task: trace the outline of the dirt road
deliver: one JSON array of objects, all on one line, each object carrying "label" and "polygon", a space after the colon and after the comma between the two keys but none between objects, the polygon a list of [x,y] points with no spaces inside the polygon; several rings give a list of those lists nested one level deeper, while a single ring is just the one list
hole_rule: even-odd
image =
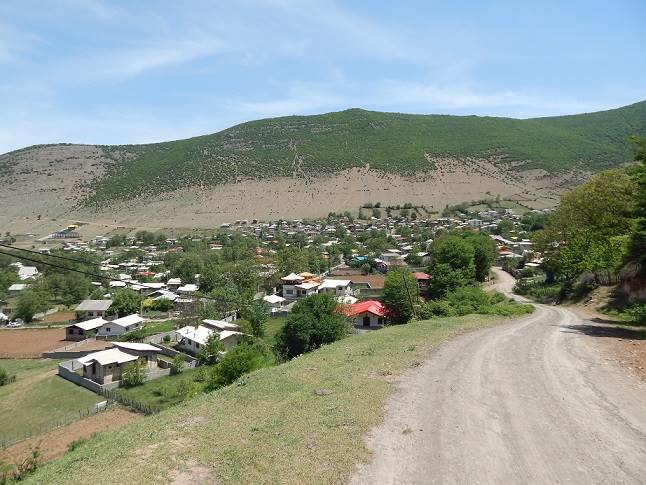
[{"label": "dirt road", "polygon": [[[371,433],[368,446],[375,452],[373,461],[358,471],[351,481],[356,484],[421,483],[491,484],[544,483],[556,484],[627,483],[646,483],[646,385],[594,354],[589,337],[579,331],[580,319],[572,312],[563,308],[537,305],[536,313],[505,325],[466,335],[444,345],[421,367],[410,373],[402,382],[401,389],[390,402],[385,423]],[[499,271],[496,285],[500,291],[512,289],[513,278]]]}]

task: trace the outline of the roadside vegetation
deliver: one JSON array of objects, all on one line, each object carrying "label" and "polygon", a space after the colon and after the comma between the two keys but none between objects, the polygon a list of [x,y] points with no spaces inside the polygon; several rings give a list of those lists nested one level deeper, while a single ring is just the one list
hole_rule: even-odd
[{"label": "roadside vegetation", "polygon": [[602,172],[592,177],[589,181],[566,194],[541,230],[534,233],[535,248],[544,253],[544,260],[539,269],[526,267],[523,260],[506,268],[519,278],[514,292],[544,303],[582,300],[599,286],[611,286],[615,288],[606,311],[637,323],[643,323],[646,319],[646,303],[640,295],[640,290],[646,283],[646,170],[646,139],[635,138],[637,150],[636,159],[639,164],[625,168]]}]

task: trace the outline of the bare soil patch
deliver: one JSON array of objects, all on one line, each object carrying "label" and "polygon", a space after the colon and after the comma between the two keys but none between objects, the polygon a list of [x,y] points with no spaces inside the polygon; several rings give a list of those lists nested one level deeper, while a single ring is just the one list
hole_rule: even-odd
[{"label": "bare soil patch", "polygon": [[39,321],[46,324],[49,323],[66,323],[75,318],[75,313],[71,311],[67,311],[63,312],[59,312],[48,315]]},{"label": "bare soil patch", "polygon": [[12,445],[0,452],[0,459],[15,463],[28,457],[33,448],[38,447],[42,453],[44,461],[49,461],[61,456],[67,451],[69,444],[76,440],[89,438],[92,434],[109,430],[116,430],[135,420],[142,419],[143,415],[128,410],[122,407],[117,407],[94,415],[66,426],[58,428],[42,435]]},{"label": "bare soil patch", "polygon": [[51,329],[8,329],[0,330],[0,358],[37,358],[41,356],[42,352],[56,349],[65,345],[65,328],[53,328]]}]

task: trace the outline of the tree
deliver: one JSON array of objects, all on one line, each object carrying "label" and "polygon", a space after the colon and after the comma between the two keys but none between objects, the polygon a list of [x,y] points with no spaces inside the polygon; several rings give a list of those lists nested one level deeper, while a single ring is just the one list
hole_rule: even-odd
[{"label": "tree", "polygon": [[397,268],[388,272],[385,278],[383,296],[383,302],[387,308],[390,320],[394,323],[399,324],[406,323],[414,317],[414,306],[418,300],[418,288],[416,280],[410,272],[405,268]]},{"label": "tree", "polygon": [[147,375],[147,366],[145,362],[141,359],[136,359],[138,360],[130,362],[125,365],[122,375],[123,382],[126,387],[132,387],[143,384]]},{"label": "tree", "polygon": [[431,276],[429,290],[433,296],[443,296],[448,292],[462,286],[466,286],[475,282],[475,265],[474,261],[475,251],[473,246],[463,238],[452,235],[444,235],[435,241],[431,247],[431,262],[428,271]]},{"label": "tree", "polygon": [[476,280],[480,282],[484,282],[488,276],[492,265],[497,257],[498,253],[497,245],[488,235],[480,233],[481,234],[471,235],[465,239],[474,247],[474,254],[475,276]]},{"label": "tree", "polygon": [[219,334],[215,332],[210,334],[205,343],[200,349],[197,356],[198,362],[202,365],[211,365],[216,363],[220,352],[224,350]]},{"label": "tree", "polygon": [[570,281],[584,271],[597,272],[616,272],[628,251],[627,238],[632,229],[634,212],[636,208],[635,197],[638,185],[628,175],[625,170],[612,170],[597,174],[584,184],[567,193],[553,212],[544,230],[535,232],[533,238],[536,249],[544,253],[546,260],[545,266],[552,274]]},{"label": "tree", "polygon": [[13,315],[14,318],[20,318],[28,323],[32,321],[35,314],[46,309],[46,307],[43,303],[43,299],[37,293],[30,289],[26,289],[21,292],[17,299]]},{"label": "tree", "polygon": [[284,326],[276,338],[276,351],[285,358],[292,358],[296,356],[316,349],[323,345],[336,341],[346,336],[350,330],[346,317],[337,310],[338,305],[334,297],[328,294],[319,294],[298,301],[294,306]]},{"label": "tree", "polygon": [[251,301],[244,304],[241,313],[242,318],[248,321],[251,327],[253,336],[260,338],[264,336],[265,331],[265,327],[268,317],[266,304],[261,300],[259,301]]},{"label": "tree", "polygon": [[112,298],[113,302],[108,311],[111,314],[118,314],[120,317],[137,313],[140,311],[141,305],[143,298],[140,294],[130,289],[124,289],[114,292]]},{"label": "tree", "polygon": [[628,259],[639,264],[640,272],[642,275],[646,275],[646,137],[632,139],[634,140],[638,150],[634,160],[642,162],[632,173],[631,177],[636,187],[636,201],[634,214],[636,218],[634,228],[630,236],[630,240],[628,252]]},{"label": "tree", "polygon": [[496,234],[508,239],[511,237],[511,233],[514,229],[514,225],[510,220],[504,219],[498,223],[494,232]]}]

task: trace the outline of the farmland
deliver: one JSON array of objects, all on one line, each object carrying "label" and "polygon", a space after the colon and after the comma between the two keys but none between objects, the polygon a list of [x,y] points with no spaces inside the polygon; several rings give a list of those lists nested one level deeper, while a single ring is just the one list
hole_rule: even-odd
[{"label": "farmland", "polygon": [[37,329],[22,328],[20,329],[10,329],[0,330],[0,358],[34,358],[39,357],[43,352],[52,350],[70,343],[65,341],[65,328]]}]

